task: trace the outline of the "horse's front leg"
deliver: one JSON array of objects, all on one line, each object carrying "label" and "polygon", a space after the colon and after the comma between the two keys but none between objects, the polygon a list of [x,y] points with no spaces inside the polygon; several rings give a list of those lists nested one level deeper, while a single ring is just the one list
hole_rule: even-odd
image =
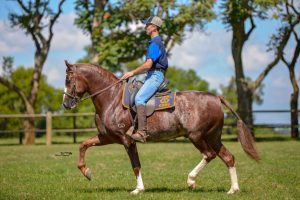
[{"label": "horse's front leg", "polygon": [[92,177],[91,170],[85,166],[85,155],[86,151],[89,147],[96,146],[100,146],[108,144],[111,144],[112,142],[106,138],[100,135],[96,135],[98,136],[95,136],[82,142],[80,146],[79,152],[79,156],[78,167],[79,169],[85,177],[89,180],[91,180],[91,175]]},{"label": "horse's front leg", "polygon": [[137,183],[136,189],[131,192],[131,194],[138,194],[144,191],[144,186],[141,173],[141,165],[140,163],[137,149],[135,141],[128,146],[125,146],[125,148],[129,156],[133,170],[134,173],[136,177]]}]

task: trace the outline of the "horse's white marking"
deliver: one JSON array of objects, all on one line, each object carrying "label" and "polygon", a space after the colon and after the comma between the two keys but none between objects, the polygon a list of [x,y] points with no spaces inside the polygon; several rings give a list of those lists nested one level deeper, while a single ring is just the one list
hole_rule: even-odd
[{"label": "horse's white marking", "polygon": [[206,166],[208,162],[206,160],[206,156],[204,156],[200,163],[189,173],[187,182],[188,186],[194,188],[195,186],[195,180],[199,172]]},{"label": "horse's white marking", "polygon": [[239,192],[239,189],[237,177],[236,168],[234,167],[229,167],[229,171],[231,182],[231,187],[229,191],[228,190],[228,194],[233,194],[237,192],[238,190]]},{"label": "horse's white marking", "polygon": [[137,177],[136,176],[137,181],[137,185],[136,189],[131,192],[131,194],[139,194],[139,193],[144,191],[144,186],[141,173],[141,170],[139,170],[139,173]]},{"label": "horse's white marking", "polygon": [[67,88],[65,86],[64,90],[63,101],[65,100],[65,93],[67,92]]}]

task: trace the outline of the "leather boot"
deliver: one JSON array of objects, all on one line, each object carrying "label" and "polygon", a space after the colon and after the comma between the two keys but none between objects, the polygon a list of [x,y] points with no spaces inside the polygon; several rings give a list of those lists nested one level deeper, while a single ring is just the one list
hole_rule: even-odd
[{"label": "leather boot", "polygon": [[131,134],[131,138],[135,140],[135,141],[144,142],[142,143],[146,142],[146,138],[147,136],[146,132],[147,128],[146,109],[147,108],[143,105],[137,105],[136,107],[137,111],[138,123],[138,129],[132,136]]}]

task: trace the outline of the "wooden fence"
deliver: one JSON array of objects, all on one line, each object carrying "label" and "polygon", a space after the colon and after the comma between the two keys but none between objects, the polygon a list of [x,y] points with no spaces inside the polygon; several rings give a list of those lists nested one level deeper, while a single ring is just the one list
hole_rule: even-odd
[{"label": "wooden fence", "polygon": [[[46,145],[52,145],[52,134],[56,132],[63,133],[73,133],[73,142],[76,143],[76,137],[77,133],[92,132],[97,132],[97,128],[93,127],[79,128],[76,127],[76,118],[79,117],[86,116],[90,117],[94,117],[95,113],[54,113],[48,112],[44,114],[36,114],[32,115],[24,114],[0,114],[0,119],[23,119],[31,117],[36,118],[34,119],[41,118],[45,118],[46,124],[46,129],[35,129],[35,133],[46,133]],[[53,127],[52,119],[57,117],[73,117],[73,128],[70,129],[66,128],[58,129]],[[253,125],[253,128],[291,128],[291,124],[278,123],[274,124],[266,123],[257,123]],[[22,144],[22,140],[24,129],[19,129],[1,130],[0,128],[0,134],[7,133],[5,134],[14,133],[19,133],[19,143]],[[256,110],[252,113],[290,113],[290,110]],[[229,127],[236,126],[236,124],[225,124],[224,127]],[[295,125],[296,129],[300,127],[299,123],[298,125]],[[299,109],[297,112],[300,113]]]},{"label": "wooden fence", "polygon": [[[73,142],[76,143],[76,133],[92,132],[96,132],[97,128],[92,127],[86,128],[76,128],[76,124],[73,124],[73,128],[71,129],[64,128],[62,129],[53,128],[53,126],[52,119],[58,117],[73,117],[73,119],[76,119],[76,117],[89,116],[94,117],[95,113],[56,113],[48,112],[44,114],[36,114],[32,115],[24,114],[0,114],[0,120],[3,119],[23,119],[27,118],[32,117],[36,119],[39,118],[45,118],[46,120],[46,128],[44,129],[39,129],[35,128],[35,133],[46,133],[46,145],[51,145],[52,143],[52,134],[56,132],[63,133],[73,133]],[[22,139],[24,131],[24,129],[12,129],[8,130],[0,130],[0,134],[6,133],[19,133],[19,143],[22,144]]]}]

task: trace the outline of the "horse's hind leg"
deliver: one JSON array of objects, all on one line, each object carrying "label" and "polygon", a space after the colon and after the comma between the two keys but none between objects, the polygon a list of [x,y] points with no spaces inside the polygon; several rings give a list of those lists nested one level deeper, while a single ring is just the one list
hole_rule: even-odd
[{"label": "horse's hind leg", "polygon": [[196,185],[195,180],[199,172],[212,160],[216,157],[216,153],[215,152],[206,142],[201,136],[201,133],[199,132],[194,132],[189,135],[189,138],[197,149],[203,154],[203,158],[197,166],[189,173],[187,181],[189,188],[194,189],[196,188]]},{"label": "horse's hind leg", "polygon": [[218,146],[220,147],[216,147],[215,150],[217,153],[217,154],[226,165],[228,168],[230,176],[231,182],[231,187],[229,191],[228,190],[228,194],[233,194],[240,190],[239,189],[239,188],[237,176],[235,165],[235,161],[234,157],[225,147],[221,142]]},{"label": "horse's hind leg", "polygon": [[144,186],[141,173],[141,166],[139,158],[137,149],[136,144],[135,142],[131,143],[128,145],[130,146],[124,145],[130,159],[133,170],[136,177],[137,183],[136,189],[131,192],[131,194],[139,194],[139,193],[144,191]]},{"label": "horse's hind leg", "polygon": [[79,156],[78,167],[79,169],[85,177],[89,180],[91,180],[91,171],[90,169],[86,167],[85,162],[85,156],[86,150],[90,147],[95,146],[99,146],[108,144],[112,143],[112,142],[104,137],[102,137],[99,135],[86,140],[81,143],[79,151]]}]

